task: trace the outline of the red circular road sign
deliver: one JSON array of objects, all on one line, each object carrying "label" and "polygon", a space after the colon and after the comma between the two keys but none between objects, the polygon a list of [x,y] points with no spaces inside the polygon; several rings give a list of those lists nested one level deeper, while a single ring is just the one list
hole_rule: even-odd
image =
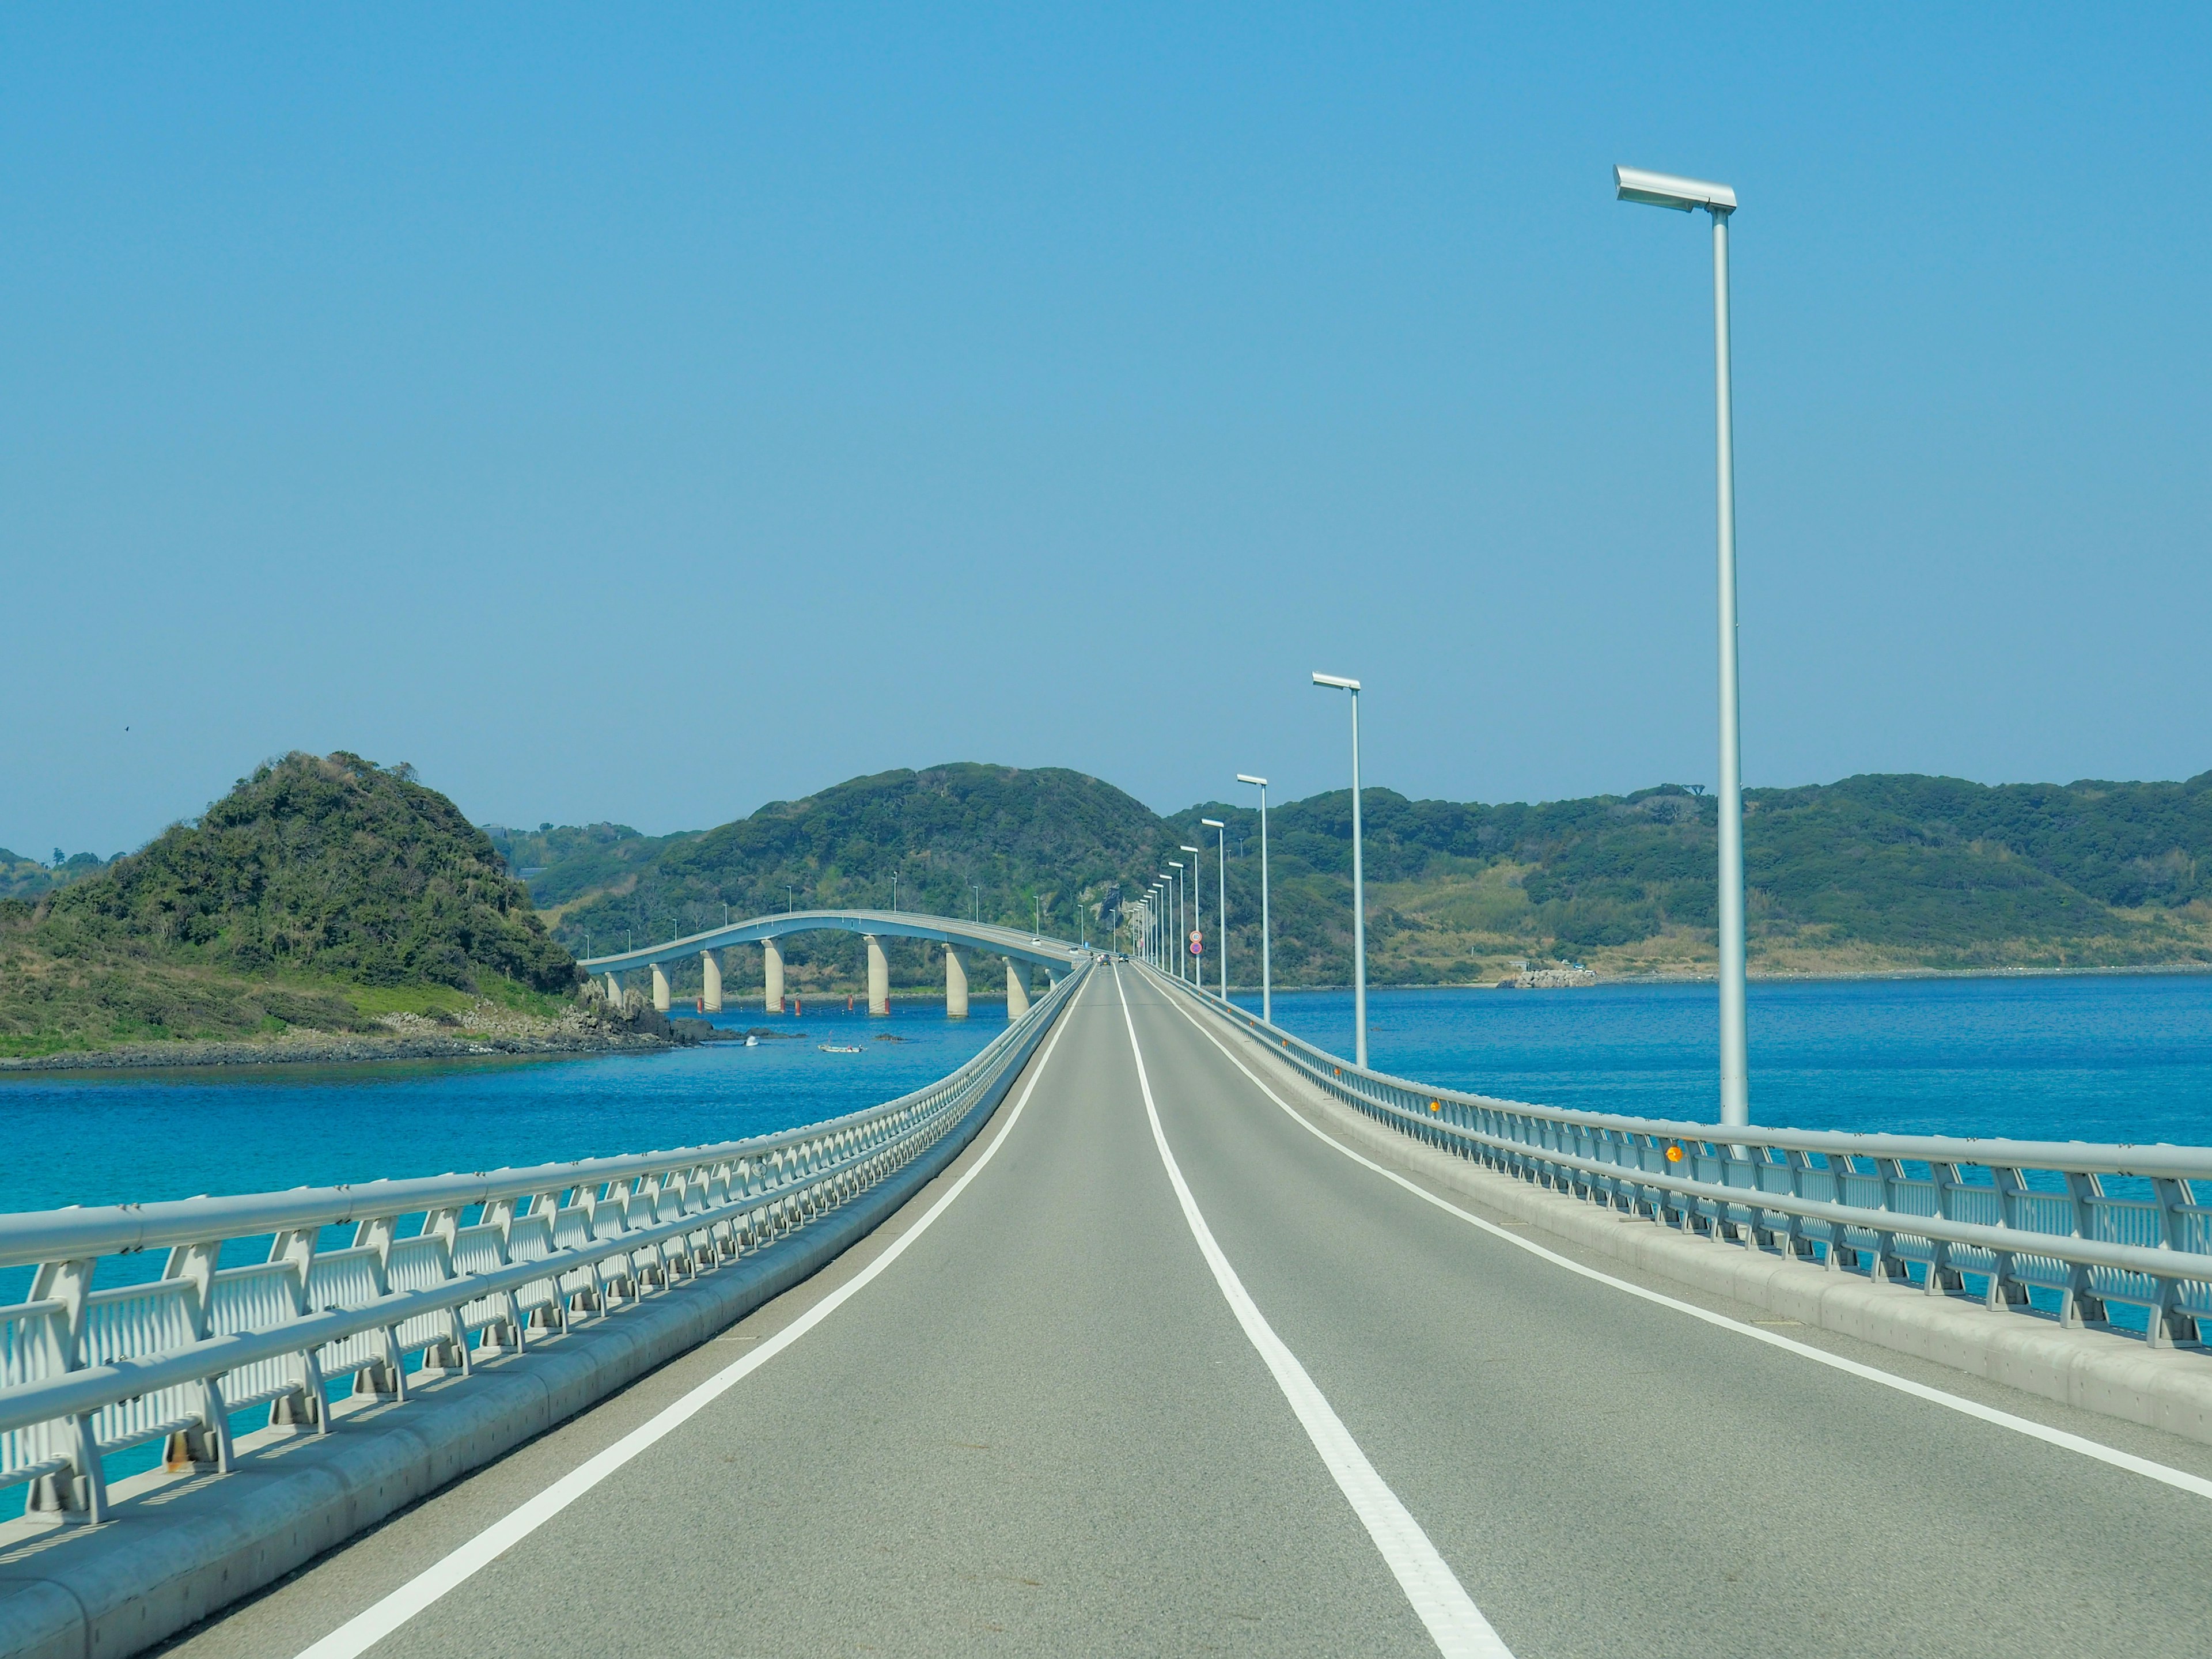
[{"label": "red circular road sign", "polygon": [[1189,934],[1189,951],[1194,956],[1201,956],[1203,952],[1203,936],[1200,932],[1194,930]]}]

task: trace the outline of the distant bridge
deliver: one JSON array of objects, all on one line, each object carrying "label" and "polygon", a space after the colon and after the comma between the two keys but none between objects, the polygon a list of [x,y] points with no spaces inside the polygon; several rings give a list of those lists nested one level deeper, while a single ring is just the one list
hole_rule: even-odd
[{"label": "distant bridge", "polygon": [[1003,957],[1007,963],[1007,1018],[1018,1021],[1030,1007],[1022,968],[1042,967],[1056,981],[1093,953],[1080,945],[1024,930],[917,913],[890,911],[816,909],[758,917],[621,953],[585,959],[579,964],[592,975],[605,975],[611,1000],[621,1002],[620,975],[627,969],[651,969],[653,1006],[665,1012],[672,1006],[665,965],[696,954],[702,960],[706,1012],[720,1012],[724,1006],[721,965],[715,952],[728,946],[757,943],[763,947],[764,963],[763,1006],[769,1012],[781,1012],[785,1000],[784,961],[777,941],[792,933],[827,930],[860,934],[867,943],[868,1010],[872,1015],[888,1013],[889,966],[879,940],[895,937],[930,940],[944,945],[947,1013],[965,1018],[970,1010],[964,950]]}]

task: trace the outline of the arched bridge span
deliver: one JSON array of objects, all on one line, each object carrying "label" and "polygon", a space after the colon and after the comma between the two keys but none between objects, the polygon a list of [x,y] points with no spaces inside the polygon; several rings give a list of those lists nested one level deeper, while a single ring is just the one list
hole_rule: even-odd
[{"label": "arched bridge span", "polygon": [[764,961],[763,1006],[769,1012],[781,1012],[785,1002],[783,959],[777,942],[788,934],[823,930],[859,933],[868,942],[868,1011],[878,1014],[888,1012],[889,968],[880,941],[886,938],[915,938],[945,946],[947,1012],[957,1018],[969,1013],[967,959],[971,953],[1004,957],[1008,966],[1008,1018],[1018,1019],[1030,1006],[1023,969],[1042,966],[1055,981],[1091,955],[1084,946],[1020,929],[922,914],[892,911],[815,909],[757,917],[623,952],[585,959],[579,964],[595,975],[605,975],[611,998],[620,1000],[619,975],[641,967],[652,969],[653,1004],[664,1012],[672,1006],[665,964],[696,954],[702,958],[706,1010],[718,1012],[723,1006],[721,965],[715,953],[727,946],[757,943],[763,946]]}]

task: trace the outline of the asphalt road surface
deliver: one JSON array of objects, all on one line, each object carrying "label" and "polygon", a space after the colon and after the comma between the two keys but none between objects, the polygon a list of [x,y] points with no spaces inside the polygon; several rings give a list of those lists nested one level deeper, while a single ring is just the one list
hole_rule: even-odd
[{"label": "asphalt road surface", "polygon": [[[999,1115],[944,1177],[834,1267],[609,1402],[430,1499],[173,1644],[193,1659],[735,1655],[807,1653],[1691,1655],[2174,1655],[2201,1652],[2212,1621],[2212,1499],[1848,1374],[1565,1270],[1405,1189],[1308,1127],[1328,1122],[1261,1050],[1139,969],[1095,970]],[[2071,1410],[1822,1334],[1791,1332],[1826,1349],[2199,1476],[2212,1475],[2212,1449]]]}]

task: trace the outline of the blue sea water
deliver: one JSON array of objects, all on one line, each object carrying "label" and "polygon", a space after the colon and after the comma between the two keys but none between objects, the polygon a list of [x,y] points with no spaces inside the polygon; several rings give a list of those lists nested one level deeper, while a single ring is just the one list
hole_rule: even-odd
[{"label": "blue sea water", "polygon": [[[703,1017],[728,1030],[777,1029],[790,1037],[633,1054],[412,1061],[349,1066],[276,1066],[0,1076],[0,1212],[235,1193],[526,1164],[721,1142],[823,1120],[901,1096],[953,1071],[1005,1028],[1003,1006],[977,999],[974,1018],[947,1020],[939,1004],[896,1001],[888,1019],[846,1012],[843,997],[806,1002],[802,1017],[769,1016],[753,1007]],[[823,1042],[859,1044],[859,1054],[821,1053]]]},{"label": "blue sea water", "polygon": [[[1757,1123],[1811,1128],[2212,1146],[2212,975],[2131,975],[1752,983],[1747,1005],[1752,1113]],[[1370,1060],[1376,1067],[1419,1080],[1538,1103],[1709,1122],[1717,1115],[1717,999],[1713,985],[1615,985],[1547,991],[1387,990],[1370,994]],[[1274,1018],[1285,1030],[1343,1054],[1352,1052],[1352,998],[1348,990],[1279,994]]]}]

